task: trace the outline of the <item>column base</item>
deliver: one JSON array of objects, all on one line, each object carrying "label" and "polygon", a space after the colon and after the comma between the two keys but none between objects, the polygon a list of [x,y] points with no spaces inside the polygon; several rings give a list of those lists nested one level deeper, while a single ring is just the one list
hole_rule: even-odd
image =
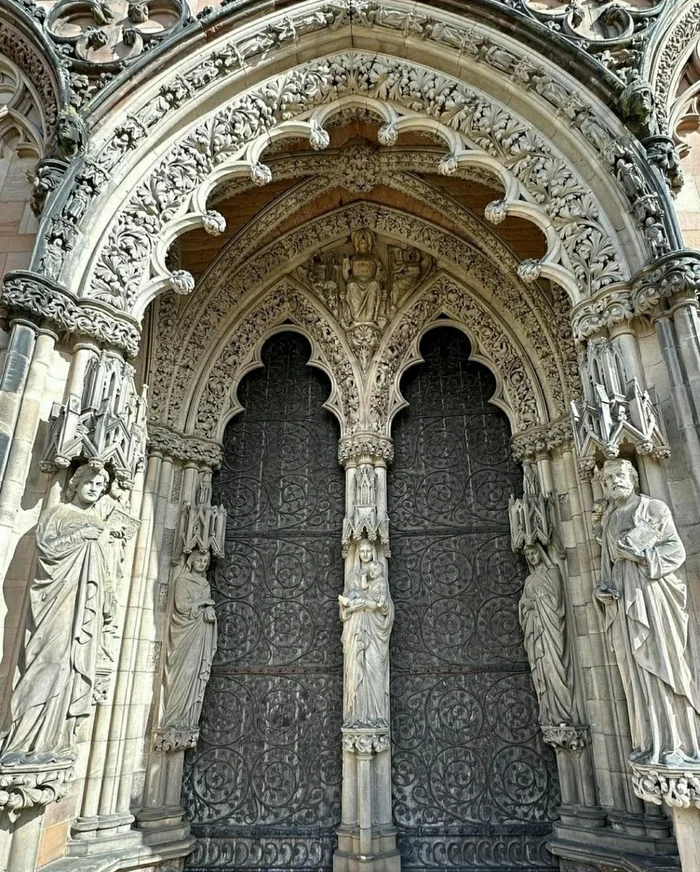
[{"label": "column base", "polygon": [[357,872],[361,869],[365,872],[400,872],[401,864],[400,855],[396,846],[396,837],[397,831],[395,827],[388,825],[384,827],[372,827],[371,854],[362,854],[360,850],[360,834],[358,828],[341,826],[337,829],[338,841],[338,847],[334,854],[333,863],[334,872]]},{"label": "column base", "polygon": [[[635,836],[619,832],[610,827],[587,828],[568,826],[562,823],[556,823],[553,828],[552,836],[547,845],[552,854],[563,861],[588,865],[592,870],[613,865],[618,865],[631,872],[645,872],[652,869],[661,872],[679,872],[680,866],[676,842],[672,837],[661,839],[653,839],[646,836]],[[562,863],[562,868],[566,868],[566,864]]]}]

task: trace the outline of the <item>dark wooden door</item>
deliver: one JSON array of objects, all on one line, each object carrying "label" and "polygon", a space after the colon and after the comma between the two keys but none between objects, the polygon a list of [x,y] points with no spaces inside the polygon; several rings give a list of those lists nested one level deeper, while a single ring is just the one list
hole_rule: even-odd
[{"label": "dark wooden door", "polygon": [[508,419],[490,400],[497,386],[487,368],[469,361],[469,341],[457,330],[445,327],[429,332],[420,347],[426,362],[407,372],[401,387],[409,405],[394,425],[396,460],[389,477],[389,507],[392,526],[391,586],[397,613],[391,641],[393,772],[393,798],[403,870],[546,870],[556,865],[544,846],[558,800],[555,759],[539,736],[536,703],[518,621],[518,602],[524,578],[523,568],[509,547],[508,496],[521,490],[522,473],[510,457]]},{"label": "dark wooden door", "polygon": [[215,476],[214,498],[228,509],[226,555],[213,570],[212,586],[219,626],[219,646],[204,703],[199,744],[187,757],[183,801],[198,841],[187,867],[191,870],[330,869],[340,815],[342,680],[342,657],[337,597],[344,584],[340,547],[344,499],[344,477],[337,461],[338,426],[322,405],[331,393],[327,378],[307,365],[311,350],[306,340],[291,332],[271,338],[263,350],[264,368],[247,376],[238,394],[245,411],[232,420],[225,433],[223,469]]}]

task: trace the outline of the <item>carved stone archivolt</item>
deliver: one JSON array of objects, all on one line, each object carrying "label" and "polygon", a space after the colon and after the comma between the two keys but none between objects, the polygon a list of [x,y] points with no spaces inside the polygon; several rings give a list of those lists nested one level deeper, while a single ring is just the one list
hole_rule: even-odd
[{"label": "carved stone archivolt", "polygon": [[[470,161],[470,153],[487,155],[502,176],[511,175],[524,196],[522,208],[509,196],[509,206],[537,221],[536,212],[543,210],[542,227],[553,222],[568,258],[563,271],[552,268],[551,276],[563,279],[567,269],[575,276],[571,288],[582,286],[592,291],[619,279],[620,254],[607,242],[613,236],[601,211],[561,157],[553,153],[544,142],[531,140],[533,128],[523,127],[501,108],[466,88],[441,77],[440,100],[436,104],[427,80],[436,75],[426,70],[425,87],[416,80],[423,106],[416,103],[416,89],[376,87],[375,80],[401,82],[414,71],[395,59],[369,59],[360,54],[339,55],[326,64],[308,66],[247,96],[187,136],[172,155],[168,156],[141,187],[114,228],[95,273],[90,294],[119,307],[130,309],[142,285],[143,270],[153,253],[148,238],[182,213],[183,205],[215,166],[221,170],[228,156],[272,126],[288,123],[281,120],[337,99],[344,93],[362,93],[377,100],[390,129],[393,123],[386,102],[388,93],[398,115],[416,112],[444,116],[445,138],[450,142],[457,135],[467,137],[444,169],[448,171]],[[152,118],[137,111],[126,127],[113,137],[113,146],[101,149],[95,166],[111,174],[120,158],[146,141],[151,125],[163,121],[163,111]],[[517,148],[520,159],[506,170],[502,142],[496,142],[490,134],[496,117],[525,137]],[[590,111],[573,101],[570,108],[585,137],[594,120]],[[505,51],[487,54],[502,72],[514,70],[518,59]],[[545,177],[568,178],[566,198],[554,197]],[[245,108],[252,125],[227,127],[226,114]],[[169,107],[182,104],[192,92],[188,86],[179,94],[169,92],[162,101],[166,114]],[[130,238],[132,270],[121,264],[119,239],[125,234]],[[445,87],[450,90],[450,101],[462,107],[458,119],[440,108],[446,97]],[[594,139],[603,150],[615,136],[601,127]],[[543,173],[535,168],[544,153],[553,166]],[[211,69],[228,68],[221,51]],[[573,96],[564,86],[555,97],[560,102]],[[175,169],[182,164],[181,184],[174,184]],[[531,84],[538,94],[543,83],[537,75]],[[202,162],[196,158],[205,142],[207,155]],[[162,193],[166,188],[172,191],[172,200],[164,201]],[[151,115],[157,107],[158,100],[147,102]],[[542,261],[545,272],[554,260],[550,257]],[[230,51],[233,64],[238,64],[238,52]],[[310,141],[315,143],[313,123],[309,128]],[[215,131],[230,130],[223,138]],[[165,188],[158,179],[169,178]],[[478,37],[485,50],[489,43]],[[297,84],[306,78],[308,87]],[[528,212],[527,200],[534,206]]]}]

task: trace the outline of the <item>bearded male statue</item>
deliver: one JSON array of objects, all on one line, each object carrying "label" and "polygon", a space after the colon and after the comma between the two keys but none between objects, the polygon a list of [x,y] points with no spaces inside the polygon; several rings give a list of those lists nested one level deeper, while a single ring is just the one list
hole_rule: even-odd
[{"label": "bearded male statue", "polygon": [[700,763],[700,707],[689,663],[689,636],[686,583],[674,573],[682,567],[686,556],[669,508],[664,502],[637,493],[638,475],[628,460],[610,460],[603,465],[602,482],[608,505],[602,519],[602,575],[594,593],[603,610],[605,630],[618,666],[626,696],[634,748],[631,760],[636,763],[680,766],[690,762]]}]

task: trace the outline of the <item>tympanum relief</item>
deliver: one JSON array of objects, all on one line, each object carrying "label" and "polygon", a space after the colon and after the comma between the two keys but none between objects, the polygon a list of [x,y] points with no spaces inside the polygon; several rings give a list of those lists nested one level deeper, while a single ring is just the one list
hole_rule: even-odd
[{"label": "tympanum relief", "polygon": [[353,232],[347,241],[334,250],[315,255],[303,266],[297,270],[297,276],[308,289],[321,299],[346,332],[350,344],[357,355],[363,370],[367,370],[385,327],[405,299],[433,270],[433,258],[413,247],[389,245],[379,240],[374,232],[365,227]]}]

